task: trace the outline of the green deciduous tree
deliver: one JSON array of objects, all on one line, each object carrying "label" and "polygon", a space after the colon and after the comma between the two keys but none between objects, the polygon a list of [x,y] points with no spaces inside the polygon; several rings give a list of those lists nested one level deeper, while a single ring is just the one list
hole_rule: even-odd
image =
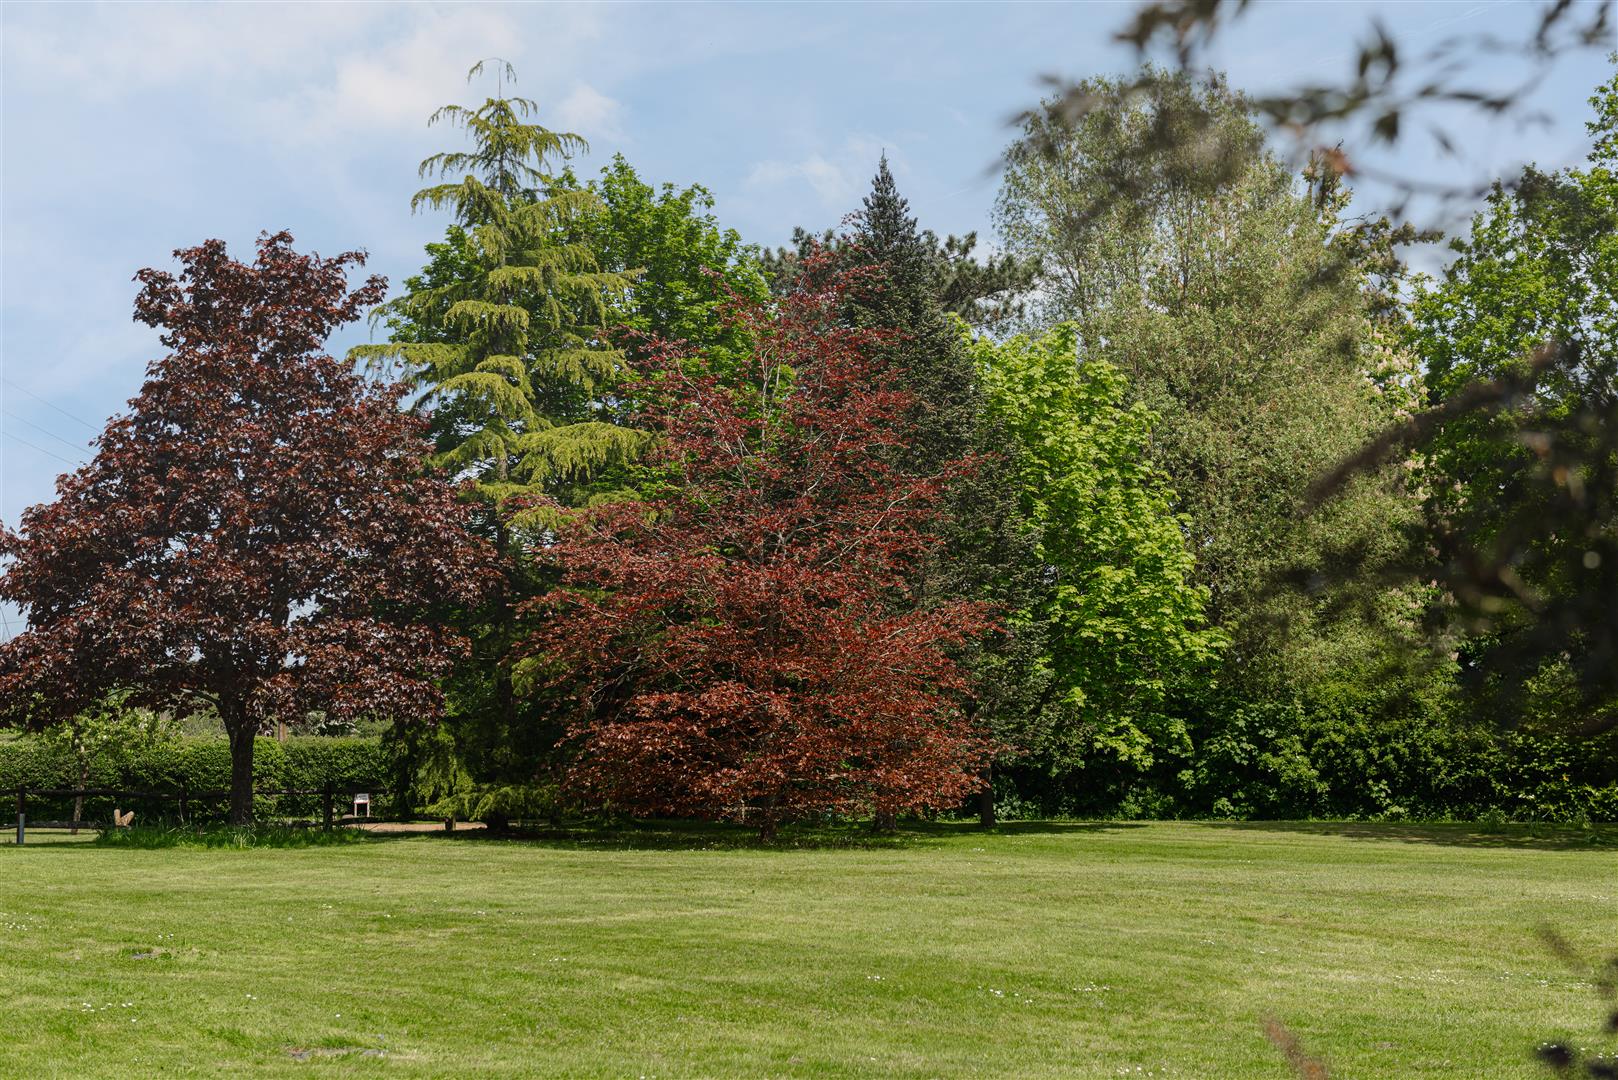
[{"label": "green deciduous tree", "polygon": [[[636,332],[623,346],[632,351],[649,338],[688,342],[707,362],[719,369],[732,368],[748,347],[742,326],[722,315],[730,297],[761,301],[769,292],[755,252],[734,229],[723,228],[713,214],[714,196],[701,184],[680,188],[666,183],[657,188],[644,181],[620,154],[585,189],[595,196],[596,205],[576,221],[578,235],[602,269],[634,275],[631,287],[613,296],[608,322]],[[578,188],[570,173],[563,178],[563,188]]]},{"label": "green deciduous tree", "polygon": [[1043,336],[996,342],[978,338],[969,348],[985,384],[990,415],[1007,438],[1011,465],[1008,478],[1036,543],[1040,585],[1013,620],[1037,628],[1036,639],[1044,643],[1049,707],[1024,739],[1058,770],[1099,754],[1130,768],[1146,768],[1162,748],[1179,749],[1185,732],[1166,706],[1171,689],[1191,676],[1206,677],[1225,640],[1204,622],[1207,588],[1190,583],[1195,561],[1184,544],[1183,521],[1172,509],[1174,498],[1149,453],[1154,417],[1141,403],[1129,403],[1125,378],[1116,366],[1098,356],[1079,360],[1077,329],[1064,323]]},{"label": "green deciduous tree", "polygon": [[1209,590],[1209,615],[1232,635],[1232,675],[1254,687],[1338,677],[1345,669],[1379,662],[1388,626],[1409,628],[1411,604],[1385,592],[1352,608],[1365,618],[1339,619],[1343,597],[1275,593],[1269,586],[1279,572],[1318,578],[1326,549],[1349,545],[1385,562],[1403,548],[1398,524],[1409,519],[1414,502],[1385,474],[1365,479],[1326,514],[1308,519],[1304,513],[1312,480],[1346,456],[1386,420],[1372,372],[1389,359],[1371,356],[1365,273],[1334,244],[1335,203],[1323,207],[1269,154],[1243,100],[1218,79],[1199,84],[1182,75],[1158,75],[1142,95],[1120,80],[1093,79],[1082,87],[1096,106],[1075,122],[1053,107],[1031,116],[1009,151],[996,215],[1009,250],[1041,261],[1044,273],[1036,326],[1072,319],[1083,359],[1106,358],[1127,376],[1131,396],[1160,417],[1147,452],[1168,478],[1196,565],[1192,580]]},{"label": "green deciduous tree", "polygon": [[1432,403],[1441,410],[1464,404],[1485,383],[1503,388],[1447,418],[1421,446],[1426,455],[1428,538],[1439,562],[1426,571],[1454,592],[1476,638],[1463,652],[1467,670],[1509,718],[1522,714],[1521,691],[1544,693],[1570,676],[1590,692],[1569,704],[1579,721],[1618,718],[1618,460],[1618,78],[1593,96],[1592,149],[1587,166],[1549,174],[1530,167],[1512,188],[1496,187],[1465,238],[1454,241],[1455,259],[1440,280],[1414,298],[1408,345],[1425,362]]}]

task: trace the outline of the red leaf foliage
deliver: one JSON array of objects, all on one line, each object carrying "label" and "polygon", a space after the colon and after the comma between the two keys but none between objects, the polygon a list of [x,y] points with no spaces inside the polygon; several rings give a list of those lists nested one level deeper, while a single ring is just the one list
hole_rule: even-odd
[{"label": "red leaf foliage", "polygon": [[269,720],[319,708],[339,718],[367,712],[406,720],[431,717],[442,707],[436,683],[463,644],[433,613],[435,607],[474,601],[487,583],[491,552],[465,532],[454,490],[421,469],[428,448],[421,421],[398,410],[398,389],[369,383],[320,350],[332,329],[356,319],[384,296],[385,282],[376,276],[350,292],[346,272],[365,261],[359,252],[328,259],[295,253],[285,232],[261,237],[253,264],[232,261],[220,240],[176,252],[182,273],[142,270],[134,317],[161,330],[169,355],[151,364],[141,394],[104,430],[93,461],[59,480],[57,501],[25,511],[18,534],[0,530],[0,554],[12,559],[0,580],[0,597],[24,607],[30,627],[0,649],[0,718],[38,722],[76,710],[113,686],[135,689],[134,703],[167,706],[212,702],[235,737]]},{"label": "red leaf foliage", "polygon": [[870,355],[878,334],[841,326],[837,318],[852,272],[805,274],[812,285],[767,307],[736,301],[731,312],[757,344],[741,370],[721,380],[675,344],[646,349],[638,395],[649,402],[645,422],[661,436],[650,464],[664,484],[656,497],[583,510],[541,555],[560,569],[564,588],[529,606],[540,627],[528,643],[529,661],[571,706],[571,731],[579,751],[569,781],[584,799],[634,812],[748,820],[768,834],[777,823],[822,813],[892,813],[955,804],[974,787],[989,746],[970,727],[961,707],[967,688],[949,650],[990,626],[983,606],[956,602],[925,605],[914,592],[915,564],[937,541],[930,530],[942,487],[970,461],[932,478],[907,477],[894,466],[912,399]]}]

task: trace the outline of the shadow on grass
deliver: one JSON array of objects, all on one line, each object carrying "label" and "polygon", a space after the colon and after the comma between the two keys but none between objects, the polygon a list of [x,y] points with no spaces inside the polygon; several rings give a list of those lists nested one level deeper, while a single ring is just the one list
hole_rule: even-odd
[{"label": "shadow on grass", "polygon": [[1601,824],[1586,826],[1534,823],[1508,824],[1297,821],[1198,821],[1185,824],[1208,828],[1331,837],[1362,841],[1379,841],[1479,848],[1538,850],[1569,850],[1618,848],[1618,824]]},{"label": "shadow on grass", "polygon": [[90,846],[101,848],[162,849],[175,848],[236,849],[298,848],[344,846],[367,842],[368,835],[356,830],[303,828],[268,824],[253,826],[138,826],[102,831]]},{"label": "shadow on grass", "polygon": [[[118,829],[84,830],[76,835],[63,830],[30,829],[26,843],[27,850],[44,849],[59,852],[82,852],[112,848],[140,850],[177,849],[267,849],[348,846],[370,842],[371,835],[355,828],[326,830],[277,824],[262,824],[254,826],[147,824]],[[6,829],[0,846],[15,847],[14,834]]]},{"label": "shadow on grass", "polygon": [[[692,821],[649,820],[618,822],[578,822],[554,826],[522,827],[496,833],[480,828],[387,832],[348,828],[331,830],[265,824],[253,828],[149,826],[104,832],[98,837],[33,837],[29,846],[64,852],[111,848],[240,850],[333,847],[413,841],[533,846],[574,851],[733,851],[784,852],[815,850],[903,851],[929,849],[1002,837],[1100,834],[1152,828],[1151,822],[1041,820],[1004,822],[987,831],[971,821],[908,821],[893,833],[874,833],[866,823],[784,826],[774,842],[762,842],[754,830],[740,825]],[[1542,824],[1430,823],[1302,821],[1177,821],[1164,826],[1475,848],[1538,850],[1618,849],[1618,825],[1579,826]]]},{"label": "shadow on grass", "polygon": [[[438,843],[523,845],[572,850],[639,851],[755,850],[763,852],[805,850],[898,850],[934,847],[955,836],[978,831],[959,823],[906,822],[898,831],[877,834],[861,823],[784,826],[772,842],[761,841],[754,829],[732,824],[692,821],[650,820],[611,822],[579,822],[550,826],[519,826],[496,832],[481,827],[392,829],[339,828],[331,830],[264,823],[251,827],[154,825],[138,826],[76,837],[39,832],[30,834],[28,846],[66,852],[115,848],[142,850],[171,849],[237,850],[336,847],[415,840]],[[1031,822],[1001,827],[1001,833],[1028,832]],[[1063,829],[1088,827],[1064,824]]]},{"label": "shadow on grass", "polygon": [[936,847],[949,841],[998,835],[1085,833],[1144,827],[1136,823],[1102,822],[1011,822],[986,831],[974,823],[909,821],[893,832],[873,832],[867,823],[784,826],[773,842],[760,841],[755,830],[743,826],[703,822],[651,820],[638,822],[512,830],[504,835],[447,833],[442,835],[492,842],[517,841],[541,846],[579,850],[752,850],[757,851],[846,850],[899,850]]},{"label": "shadow on grass", "polygon": [[1143,823],[1052,821],[1005,822],[988,831],[968,821],[905,821],[896,832],[874,833],[867,823],[803,824],[784,826],[772,842],[761,841],[753,829],[735,824],[674,820],[645,820],[610,822],[581,821],[552,826],[526,826],[495,833],[477,826],[445,830],[427,822],[406,829],[315,828],[262,824],[253,827],[150,825],[105,832],[98,837],[77,838],[33,836],[30,845],[61,851],[95,850],[109,848],[246,850],[326,847],[392,843],[407,840],[452,843],[523,845],[579,851],[720,851],[891,850],[925,849],[994,837],[1093,833],[1146,827]]}]

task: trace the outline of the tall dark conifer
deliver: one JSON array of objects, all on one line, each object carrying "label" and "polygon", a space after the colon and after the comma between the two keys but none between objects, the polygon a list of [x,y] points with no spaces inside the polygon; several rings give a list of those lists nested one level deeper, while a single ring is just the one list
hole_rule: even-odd
[{"label": "tall dark conifer", "polygon": [[983,407],[971,360],[961,342],[960,332],[945,315],[939,299],[941,281],[906,200],[899,194],[884,155],[856,220],[852,261],[875,264],[880,270],[869,286],[858,291],[850,303],[852,319],[858,325],[900,331],[884,349],[916,398],[908,466],[919,472],[932,473],[944,462],[956,459],[973,450],[976,424]]},{"label": "tall dark conifer", "polygon": [[[925,604],[977,599],[995,605],[1003,619],[1003,628],[961,658],[971,677],[980,719],[1010,749],[1026,743],[1040,712],[1043,685],[1035,630],[1017,625],[1037,580],[1034,540],[1023,527],[1001,447],[1006,445],[986,420],[983,395],[959,325],[947,313],[942,300],[945,284],[930,236],[922,232],[898,191],[884,155],[855,223],[845,258],[873,268],[873,276],[849,299],[848,314],[854,325],[897,332],[879,348],[915,398],[910,441],[899,464],[915,476],[934,476],[950,462],[977,454],[982,467],[947,491],[938,531],[945,541],[936,557],[924,567],[920,593]],[[987,774],[979,808],[984,824],[993,824],[993,801]]]}]

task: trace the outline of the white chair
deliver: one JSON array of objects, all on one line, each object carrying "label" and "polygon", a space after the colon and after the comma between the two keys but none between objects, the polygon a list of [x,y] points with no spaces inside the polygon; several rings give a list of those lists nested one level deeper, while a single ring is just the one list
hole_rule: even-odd
[{"label": "white chair", "polygon": [[371,801],[368,793],[355,793],[353,800],[353,816],[357,817],[361,816],[361,811],[362,805],[364,810],[364,817],[368,818],[370,813]]}]

